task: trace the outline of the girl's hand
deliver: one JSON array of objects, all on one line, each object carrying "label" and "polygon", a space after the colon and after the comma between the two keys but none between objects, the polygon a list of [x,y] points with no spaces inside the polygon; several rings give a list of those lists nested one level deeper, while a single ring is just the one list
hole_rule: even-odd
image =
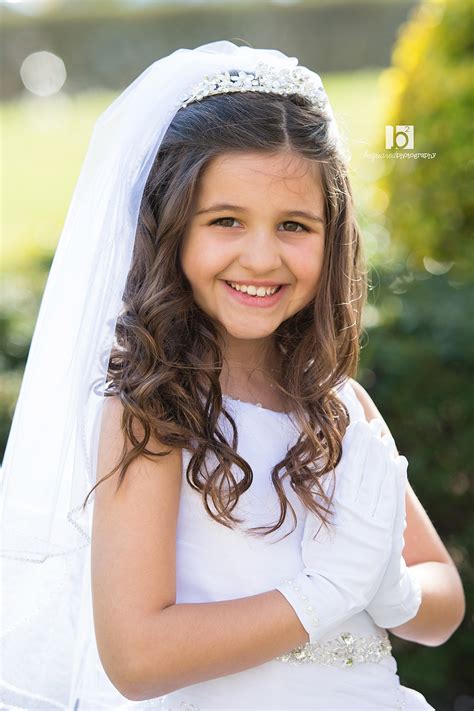
[{"label": "girl's hand", "polygon": [[[366,608],[380,585],[390,557],[396,505],[396,478],[392,458],[380,435],[381,423],[375,420],[370,423],[357,421],[349,425],[344,436],[341,460],[335,469],[336,485],[334,499],[335,517],[328,531],[322,527],[318,517],[310,511],[307,512],[302,542],[302,555],[305,568],[292,580],[287,580],[277,588],[293,606],[308,634],[310,643],[319,640],[331,628]],[[314,533],[320,534],[314,541]]]},{"label": "girl's hand", "polygon": [[391,554],[388,566],[381,583],[374,597],[366,609],[376,624],[381,627],[390,628],[403,624],[414,617],[417,613],[421,603],[422,593],[421,587],[414,573],[407,567],[402,555],[404,544],[403,534],[406,527],[405,497],[406,493],[408,460],[403,456],[398,455],[393,438],[389,435],[385,435],[381,438],[388,450],[393,461],[393,467],[396,471],[397,493],[397,507],[395,519]]}]

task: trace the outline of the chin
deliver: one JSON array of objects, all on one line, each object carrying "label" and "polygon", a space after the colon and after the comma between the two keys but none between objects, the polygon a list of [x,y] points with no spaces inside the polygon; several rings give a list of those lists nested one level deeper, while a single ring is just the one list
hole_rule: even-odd
[{"label": "chin", "polygon": [[261,339],[272,335],[278,327],[278,324],[270,328],[256,328],[258,327],[252,328],[247,325],[240,327],[233,327],[230,324],[220,323],[220,325],[225,331],[229,335],[236,339],[245,340]]}]

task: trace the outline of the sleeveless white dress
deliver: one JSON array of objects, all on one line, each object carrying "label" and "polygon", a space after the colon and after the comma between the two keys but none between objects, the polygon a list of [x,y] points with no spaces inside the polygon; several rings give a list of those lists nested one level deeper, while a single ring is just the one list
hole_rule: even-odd
[{"label": "sleeveless white dress", "polygon": [[[365,610],[337,627],[311,648],[311,661],[296,661],[294,655],[278,658],[245,671],[191,685],[164,696],[144,701],[129,701],[115,688],[107,676],[100,660],[93,627],[90,579],[84,587],[84,627],[91,632],[81,666],[79,688],[67,707],[68,711],[132,710],[163,711],[231,711],[243,709],[247,711],[299,711],[304,710],[337,711],[434,711],[421,694],[400,684],[396,662],[391,653],[387,632],[375,625]],[[297,527],[286,539],[277,541],[294,525],[290,511],[281,527],[272,535],[256,537],[245,534],[245,528],[274,523],[279,515],[278,498],[271,483],[270,472],[299,437],[290,413],[280,413],[224,396],[226,407],[233,416],[239,432],[238,452],[252,467],[254,477],[251,487],[240,498],[234,514],[245,521],[240,527],[229,529],[219,524],[207,514],[200,497],[186,482],[186,468],[192,454],[185,448],[182,453],[182,486],[177,525],[177,604],[228,600],[273,590],[284,578],[293,576],[303,568],[300,548],[305,511],[285,478],[283,485],[297,516]],[[351,384],[347,379],[336,393],[346,405],[352,421],[366,417]],[[221,428],[231,442],[229,422],[221,415]],[[208,455],[207,467],[215,465],[215,457]],[[241,478],[242,472],[236,467],[235,476]],[[90,561],[85,573],[90,576]]]},{"label": "sleeveless white dress", "polygon": [[[278,498],[271,482],[270,472],[297,440],[298,432],[289,413],[280,413],[224,396],[226,407],[233,416],[239,432],[238,452],[252,467],[254,477],[251,487],[240,498],[234,514],[245,521],[239,528],[229,529],[214,521],[205,510],[199,495],[186,482],[186,468],[191,456],[189,450],[183,450],[183,481],[177,528],[177,603],[205,602],[235,599],[272,590],[285,578],[293,576],[303,568],[300,544],[305,513],[302,505],[285,478],[285,492],[297,515],[297,527],[286,539],[274,542],[294,526],[291,512],[287,512],[284,524],[273,534],[258,538],[245,534],[244,528],[259,525],[267,525],[276,521],[279,513]],[[397,663],[391,654],[387,632],[376,625],[364,610],[332,630],[319,643],[314,655],[317,661],[306,662],[276,659],[242,672],[191,685],[160,698],[161,711],[231,711],[235,709],[299,711],[303,709],[358,711],[383,711],[388,709],[409,711],[434,709],[419,692],[402,686],[397,673]],[[352,420],[366,418],[348,378],[336,392],[346,405]],[[377,642],[385,648],[376,660],[367,650]],[[229,423],[222,416],[222,429],[231,436]],[[243,476],[236,467],[236,476]]]}]

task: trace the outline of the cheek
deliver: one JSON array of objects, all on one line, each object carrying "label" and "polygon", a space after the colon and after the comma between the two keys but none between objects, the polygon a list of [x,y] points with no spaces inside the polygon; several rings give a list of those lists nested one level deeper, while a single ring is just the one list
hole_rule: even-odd
[{"label": "cheek", "polygon": [[184,247],[181,258],[181,264],[184,272],[191,283],[200,284],[201,286],[208,285],[213,279],[220,278],[219,276],[226,268],[232,257],[229,256],[228,250],[222,249],[215,245],[207,243],[202,239],[198,242],[191,242]]},{"label": "cheek", "polygon": [[295,255],[293,261],[293,271],[298,280],[300,285],[310,289],[319,281],[322,271],[324,252],[323,245],[314,245],[311,249],[304,250]]},{"label": "cheek", "polygon": [[180,252],[181,265],[184,273],[191,284],[202,283],[202,260],[200,256],[199,243],[195,236],[191,233],[184,238]]},{"label": "cheek", "polygon": [[206,257],[206,250],[195,243],[191,242],[184,245],[180,256],[182,269],[191,287],[195,302],[202,307],[204,307],[209,293],[209,288],[215,274],[213,260]]}]

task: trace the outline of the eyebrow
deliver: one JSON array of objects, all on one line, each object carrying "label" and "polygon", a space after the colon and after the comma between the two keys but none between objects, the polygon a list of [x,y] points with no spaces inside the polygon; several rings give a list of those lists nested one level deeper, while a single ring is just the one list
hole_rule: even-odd
[{"label": "eyebrow", "polygon": [[[237,205],[228,204],[219,204],[213,205],[207,208],[204,208],[196,212],[196,215],[213,212],[228,210],[246,212],[245,208]],[[321,217],[305,211],[297,210],[282,210],[281,214],[296,216],[302,217],[320,223],[324,225],[324,221]]]}]

